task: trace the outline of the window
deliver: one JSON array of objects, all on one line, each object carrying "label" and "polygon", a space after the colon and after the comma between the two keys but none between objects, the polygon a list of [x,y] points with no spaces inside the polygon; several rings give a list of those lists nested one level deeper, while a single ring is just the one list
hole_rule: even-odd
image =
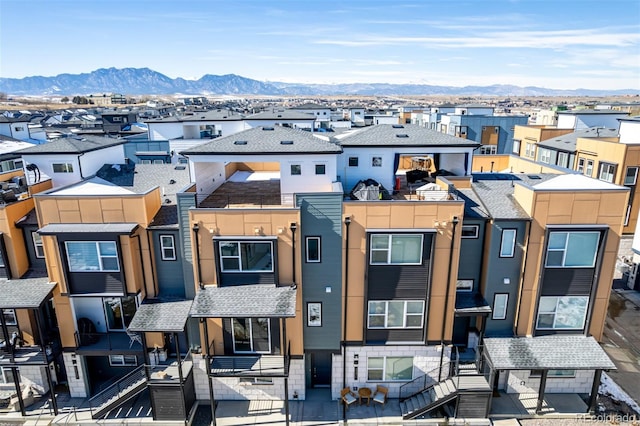
[{"label": "window", "polygon": [[325,164],[316,164],[315,167],[315,174],[318,175],[325,175],[326,171],[326,167]]},{"label": "window", "polygon": [[368,328],[372,329],[387,328],[422,328],[423,324],[424,306],[424,301],[420,300],[410,301],[368,301]]},{"label": "window", "polygon": [[600,168],[599,179],[603,181],[612,183],[614,180],[616,171],[616,167],[614,164],[604,163],[600,163]]},{"label": "window", "polygon": [[470,292],[473,290],[474,280],[470,279],[458,279],[456,285],[456,290],[462,292]]},{"label": "window", "polygon": [[322,303],[318,302],[307,302],[307,326],[312,327],[318,327],[322,326]]},{"label": "window", "polygon": [[53,172],[56,173],[73,173],[73,165],[70,163],[54,163],[53,165],[52,163]]},{"label": "window", "polygon": [[20,370],[17,368],[12,369],[8,367],[0,367],[0,383],[9,384],[13,384],[15,383],[14,378],[14,370],[19,382],[21,382],[21,379]]},{"label": "window", "polygon": [[155,159],[154,161],[153,159],[153,164],[164,164],[164,160],[160,159]]},{"label": "window", "polygon": [[0,319],[0,324],[4,323],[6,325],[13,326],[17,325],[17,320],[16,316],[15,311],[14,309],[3,309],[2,312],[2,316]]},{"label": "window", "polygon": [[23,165],[23,164],[22,160],[17,159],[15,160],[8,160],[0,162],[0,171],[2,172],[6,172],[14,170],[18,170],[22,169]]},{"label": "window", "polygon": [[371,236],[370,264],[397,264],[418,265],[422,263],[422,253],[423,235],[397,234],[375,234]]},{"label": "window", "polygon": [[254,385],[273,385],[273,379],[269,377],[259,377],[251,378],[241,377],[240,379],[240,383],[244,383]]},{"label": "window", "polygon": [[537,320],[537,329],[544,330],[558,330],[562,329],[571,330],[582,330],[585,323],[588,301],[588,296],[546,297],[540,297]]},{"label": "window", "polygon": [[520,154],[521,142],[520,140],[514,139],[513,142],[513,147],[512,152],[517,155],[519,155]]},{"label": "window", "polygon": [[114,117],[110,117],[112,118],[112,122],[122,122],[122,117],[116,116],[112,116]]},{"label": "window", "polygon": [[557,157],[557,165],[561,167],[568,168],[569,154],[565,152],[558,152]]},{"label": "window", "polygon": [[173,235],[160,235],[160,239],[161,253],[162,260],[176,260],[175,240]]},{"label": "window", "polygon": [[494,294],[493,308],[492,319],[497,320],[502,320],[506,319],[508,299],[509,295],[507,294]]},{"label": "window", "polygon": [[351,167],[358,167],[358,163],[359,161],[358,157],[349,157],[348,160],[348,166]]},{"label": "window", "polygon": [[240,242],[224,241],[219,243],[221,266],[222,272],[273,272],[272,242]]},{"label": "window", "polygon": [[152,161],[149,159],[141,159],[140,162],[140,164],[152,164]]},{"label": "window", "polygon": [[531,158],[535,158],[535,153],[536,147],[534,143],[526,143],[525,148],[525,156]]},{"label": "window", "polygon": [[500,257],[513,257],[515,251],[516,233],[516,229],[503,229],[502,232],[501,240]]},{"label": "window", "polygon": [[306,263],[318,263],[321,261],[320,250],[321,245],[320,244],[320,237],[306,237]]},{"label": "window", "polygon": [[594,160],[587,160],[586,164],[585,175],[589,177],[593,177]]},{"label": "window", "polygon": [[479,154],[484,155],[495,155],[497,152],[497,146],[495,145],[484,145],[479,148]]},{"label": "window", "polygon": [[408,381],[413,379],[413,357],[369,357],[367,360],[367,380],[372,381]]},{"label": "window", "polygon": [[123,331],[129,326],[137,310],[137,301],[134,295],[121,298],[103,298],[103,303],[108,331]]},{"label": "window", "polygon": [[373,156],[375,157],[372,157],[372,167],[382,167],[382,157],[377,156]]},{"label": "window", "polygon": [[36,258],[45,258],[44,249],[42,238],[40,234],[36,232],[31,233],[34,246],[34,249]]},{"label": "window", "polygon": [[547,164],[550,164],[551,158],[551,150],[543,148],[541,148],[539,152],[540,154],[540,162]]},{"label": "window", "polygon": [[585,267],[589,268],[594,266],[600,238],[600,232],[550,232],[547,249],[546,264],[547,267],[572,267],[574,268]]},{"label": "window", "polygon": [[271,349],[270,342],[270,322],[268,318],[232,318],[233,336],[233,345],[235,353],[269,353]]},{"label": "window", "polygon": [[109,271],[120,271],[116,245],[115,241],[65,241],[69,268],[70,272],[86,272]]},{"label": "window", "polygon": [[638,171],[639,168],[636,166],[632,166],[634,167],[627,167],[624,181],[624,185],[628,185],[631,186],[635,185],[637,181]]},{"label": "window", "polygon": [[111,366],[137,366],[137,357],[134,355],[109,355],[109,362]]},{"label": "window", "polygon": [[580,158],[578,159],[577,170],[578,172],[584,174],[585,170],[585,160],[584,158]]},{"label": "window", "polygon": [[291,174],[292,175],[301,175],[301,165],[297,164],[293,164],[290,166]]},{"label": "window", "polygon": [[[576,370],[555,370],[551,369],[547,371],[547,378],[574,378],[576,374]],[[541,377],[543,370],[531,370],[529,378]]]},{"label": "window", "polygon": [[466,238],[468,239],[473,238],[478,238],[479,232],[479,226],[477,225],[463,225],[462,227],[461,234],[461,238]]},{"label": "window", "polygon": [[23,132],[24,131],[24,127],[22,126],[16,126],[15,129],[15,131],[19,132]]}]

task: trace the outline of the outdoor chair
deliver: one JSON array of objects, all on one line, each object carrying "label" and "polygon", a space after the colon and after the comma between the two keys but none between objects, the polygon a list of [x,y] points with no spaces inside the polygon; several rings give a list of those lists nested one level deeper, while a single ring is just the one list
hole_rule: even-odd
[{"label": "outdoor chair", "polygon": [[132,332],[128,329],[127,328],[126,333],[130,339],[130,344],[129,348],[131,348],[135,342],[138,342],[141,346],[142,344],[142,339],[140,335],[138,333]]},{"label": "outdoor chair", "polygon": [[383,409],[385,404],[386,404],[388,392],[388,388],[378,385],[372,399],[373,399],[374,402],[381,404],[381,405]]},{"label": "outdoor chair", "polygon": [[357,397],[354,392],[353,393],[349,387],[346,388],[342,389],[341,394],[341,399],[343,402],[347,407],[347,408],[358,400]]}]

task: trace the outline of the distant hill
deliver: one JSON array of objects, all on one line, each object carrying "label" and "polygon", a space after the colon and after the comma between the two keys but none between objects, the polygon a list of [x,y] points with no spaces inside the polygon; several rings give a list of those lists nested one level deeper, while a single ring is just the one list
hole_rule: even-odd
[{"label": "distant hill", "polygon": [[484,95],[507,96],[600,96],[637,94],[638,90],[629,89],[621,90],[592,90],[588,89],[562,90],[534,87],[522,87],[510,85],[470,86],[459,87],[416,84],[359,83],[347,84],[297,84],[277,82],[262,82],[233,74],[223,75],[205,75],[198,80],[172,79],[148,68],[102,68],[89,73],[75,74],[62,74],[52,77],[33,76],[19,79],[13,78],[0,78],[0,91],[12,95],[84,95],[96,93],[118,93],[130,95],[150,94],[173,94],[206,95],[210,94],[223,95],[227,94],[246,95],[420,95]]}]

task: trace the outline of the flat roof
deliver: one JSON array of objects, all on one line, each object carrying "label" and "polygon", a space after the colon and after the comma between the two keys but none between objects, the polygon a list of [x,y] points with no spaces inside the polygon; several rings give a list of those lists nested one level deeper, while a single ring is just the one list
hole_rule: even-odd
[{"label": "flat roof", "polygon": [[38,233],[42,235],[53,235],[71,233],[101,233],[124,234],[131,234],[139,225],[136,223],[67,223],[63,224],[48,224],[38,230]]},{"label": "flat roof", "polygon": [[485,353],[494,369],[501,370],[563,369],[578,370],[607,369],[616,369],[615,365],[594,338],[580,335],[555,335],[551,336],[506,338],[485,338],[483,342]]},{"label": "flat roof", "polygon": [[42,278],[23,279],[4,281],[0,282],[0,309],[38,309],[42,303],[50,297],[52,292],[56,285],[56,283],[49,282],[48,277]]},{"label": "flat roof", "polygon": [[296,317],[296,289],[290,286],[280,287],[273,285],[258,285],[247,285],[223,287],[206,286],[196,294],[191,311],[191,317],[210,318],[228,318],[237,317],[258,318],[273,317],[271,318]]},{"label": "flat roof", "polygon": [[145,303],[139,306],[128,328],[130,331],[139,332],[180,332],[184,331],[192,304],[191,300],[185,301],[171,301],[151,303]]}]

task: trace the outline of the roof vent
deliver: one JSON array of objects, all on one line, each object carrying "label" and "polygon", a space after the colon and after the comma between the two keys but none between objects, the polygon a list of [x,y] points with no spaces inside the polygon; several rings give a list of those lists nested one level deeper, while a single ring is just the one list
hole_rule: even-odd
[{"label": "roof vent", "polygon": [[263,127],[263,131],[273,131],[274,129],[274,127]]},{"label": "roof vent", "polygon": [[169,184],[174,184],[177,182],[173,179],[170,179]]},{"label": "roof vent", "polygon": [[404,128],[404,126],[400,124],[395,124],[391,126],[393,127],[391,128],[397,128],[395,129]]},{"label": "roof vent", "polygon": [[247,141],[245,140],[236,140],[238,141],[234,141],[234,145],[247,145]]},{"label": "roof vent", "polygon": [[278,118],[282,118],[282,115],[280,114],[277,115]]},{"label": "roof vent", "polygon": [[407,134],[396,134],[396,137],[399,138],[407,138],[410,136]]},{"label": "roof vent", "polygon": [[279,142],[281,143],[279,144],[284,145],[293,145],[294,143],[294,141],[290,140],[284,140]]},{"label": "roof vent", "polygon": [[541,178],[540,176],[536,175],[527,175],[529,179],[536,180],[540,180]]},{"label": "roof vent", "polygon": [[177,166],[173,169],[178,170],[185,170],[186,168],[186,166],[180,165]]}]

